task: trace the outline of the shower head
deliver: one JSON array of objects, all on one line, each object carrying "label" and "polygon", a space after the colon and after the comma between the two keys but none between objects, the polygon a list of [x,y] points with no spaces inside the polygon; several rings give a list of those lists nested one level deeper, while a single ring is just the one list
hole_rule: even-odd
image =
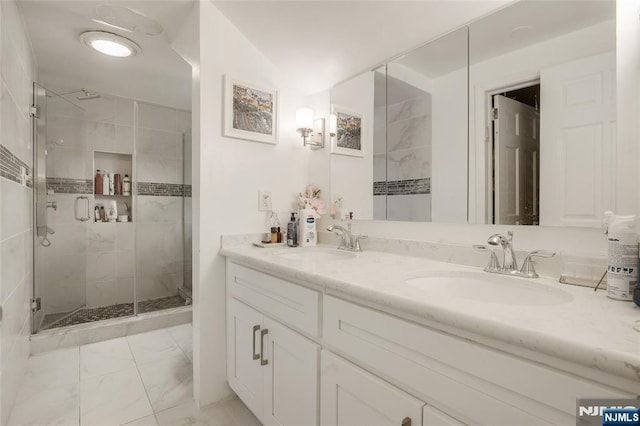
[{"label": "shower head", "polygon": [[88,90],[84,88],[80,90],[83,92],[83,96],[76,97],[77,100],[82,101],[99,98],[102,96],[99,93],[95,92],[91,92]]}]

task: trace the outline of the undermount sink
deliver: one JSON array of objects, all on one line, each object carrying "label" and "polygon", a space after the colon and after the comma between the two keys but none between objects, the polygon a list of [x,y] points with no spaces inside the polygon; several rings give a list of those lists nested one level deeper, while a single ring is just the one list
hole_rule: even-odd
[{"label": "undermount sink", "polygon": [[406,284],[429,292],[433,296],[454,299],[463,299],[485,303],[492,303],[509,305],[532,306],[555,305],[567,303],[573,299],[571,295],[562,290],[519,278],[481,272],[449,271],[432,271],[412,275],[404,280]]},{"label": "undermount sink", "polygon": [[288,249],[275,253],[281,258],[294,261],[328,261],[354,258],[358,255],[353,252],[346,251],[333,248],[319,247],[301,247],[297,248]]}]

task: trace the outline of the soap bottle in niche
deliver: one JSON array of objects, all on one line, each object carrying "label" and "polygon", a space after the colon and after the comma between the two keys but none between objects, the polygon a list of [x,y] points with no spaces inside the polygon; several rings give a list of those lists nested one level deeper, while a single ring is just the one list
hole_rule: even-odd
[{"label": "soap bottle in niche", "polygon": [[94,193],[97,195],[102,195],[103,188],[102,175],[99,169],[96,172]]},{"label": "soap bottle in niche", "polygon": [[109,195],[110,185],[109,179],[109,175],[107,171],[103,171],[102,178],[103,185],[102,194],[105,195]]},{"label": "soap bottle in niche", "polygon": [[122,195],[126,196],[130,196],[131,194],[131,180],[128,175],[129,174],[125,174],[122,185]]},{"label": "soap bottle in niche", "polygon": [[301,209],[300,212],[300,235],[299,244],[304,247],[309,246],[317,246],[317,237],[316,224],[315,211],[312,209]]},{"label": "soap bottle in niche", "polygon": [[287,245],[290,247],[296,247],[298,244],[298,225],[296,217],[295,218],[296,213],[292,211],[290,220],[287,226]]}]

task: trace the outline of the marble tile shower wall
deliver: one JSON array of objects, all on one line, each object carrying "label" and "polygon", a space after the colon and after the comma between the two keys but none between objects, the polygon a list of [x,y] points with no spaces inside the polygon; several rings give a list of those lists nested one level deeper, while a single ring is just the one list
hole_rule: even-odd
[{"label": "marble tile shower wall", "polygon": [[[8,415],[16,397],[18,386],[23,379],[29,354],[30,316],[30,302],[33,285],[33,261],[32,188],[4,173],[0,180],[0,268],[1,272],[0,297],[3,313],[0,341],[0,423],[6,424]],[[32,93],[32,83],[36,78],[34,58],[21,14],[15,1],[0,1],[0,47],[1,51],[0,64],[1,73],[0,104],[0,161],[7,172],[18,163],[32,175],[32,138],[29,111]]]},{"label": "marble tile shower wall", "polygon": [[[431,94],[422,91],[419,96],[387,106],[386,110],[387,136],[385,150],[377,150],[374,159],[374,215],[382,218],[386,207],[386,218],[391,220],[422,221],[431,220],[430,192],[432,127],[431,104]],[[384,191],[387,195],[385,204],[383,195],[376,195],[376,191],[380,194],[381,186],[384,186]]]},{"label": "marble tile shower wall", "polygon": [[[137,300],[144,300],[174,295],[184,282],[183,216],[184,198],[180,196],[141,195],[137,196],[137,213],[136,224],[138,237],[136,250],[137,272]],[[138,108],[137,171],[137,180],[140,184],[148,182],[177,185],[188,183],[183,181],[183,133],[191,130],[191,114],[173,109],[141,103]]]},{"label": "marble tile shower wall", "polygon": [[[45,313],[67,312],[82,306],[95,307],[130,302],[134,300],[134,273],[138,269],[137,300],[153,299],[175,294],[182,283],[182,182],[182,132],[190,129],[190,113],[141,103],[137,104],[137,122],[134,122],[134,100],[103,95],[99,98],[81,102],[82,111],[59,97],[49,104],[48,118],[50,124],[48,128],[49,151],[54,153],[47,158],[48,189],[60,192],[48,196],[49,201],[57,201],[58,211],[49,210],[49,221],[57,232],[50,237],[52,245],[61,249],[46,252],[45,263],[47,282],[44,286],[43,304]],[[109,223],[79,222],[74,219],[74,200],[78,193],[86,193],[87,183],[93,185],[93,151],[97,150],[127,154],[133,154],[135,133],[137,133],[137,153],[134,183],[143,195],[137,197],[133,223]],[[133,246],[136,233],[138,237],[138,250]],[[88,196],[93,206],[93,195]]]}]

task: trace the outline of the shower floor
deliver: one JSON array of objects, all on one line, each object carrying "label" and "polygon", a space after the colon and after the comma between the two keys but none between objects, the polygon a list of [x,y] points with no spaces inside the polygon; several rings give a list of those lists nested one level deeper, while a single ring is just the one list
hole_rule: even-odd
[{"label": "shower floor", "polygon": [[[75,312],[48,314],[44,316],[40,329],[43,330],[81,324],[110,319],[131,316],[134,314],[134,303],[124,303],[105,307],[91,308],[83,308]],[[138,313],[145,313],[191,305],[191,298],[185,299],[180,293],[178,295],[138,302]]]}]

